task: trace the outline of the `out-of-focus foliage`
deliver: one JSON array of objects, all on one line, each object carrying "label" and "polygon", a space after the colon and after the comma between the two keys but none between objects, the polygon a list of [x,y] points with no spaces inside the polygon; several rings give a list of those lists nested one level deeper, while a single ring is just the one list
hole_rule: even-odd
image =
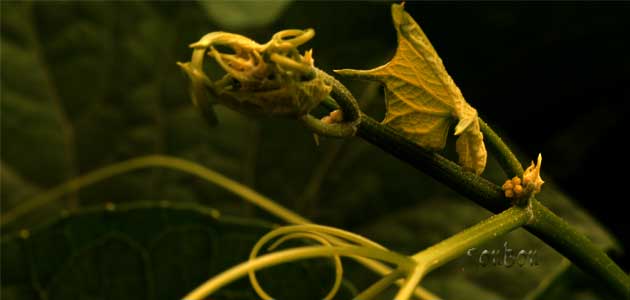
[{"label": "out-of-focus foliage", "polygon": [[[205,18],[196,5],[170,3],[47,3],[3,3],[2,60],[2,150],[3,172],[14,174],[10,189],[3,193],[3,210],[20,201],[20,184],[26,184],[33,190],[44,189],[69,178],[115,161],[150,153],[166,153],[194,160],[217,169],[233,178],[244,178],[250,171],[244,162],[254,163],[250,158],[256,124],[230,112],[221,113],[222,128],[210,129],[190,104],[185,79],[174,62],[188,54],[187,44],[196,39],[208,29]],[[183,201],[200,201],[211,198],[229,198],[228,194],[174,173],[152,170],[122,176],[82,191],[66,200],[80,205],[106,201],[121,202],[146,199],[167,198]],[[238,136],[225,128],[233,128]]]},{"label": "out-of-focus foliage", "polygon": [[222,28],[226,30],[253,29],[255,27],[266,26],[273,22],[287,7],[291,2],[291,0],[252,1],[206,0],[199,0],[199,3],[204,7],[209,18]]},{"label": "out-of-focus foliage", "polygon": [[[326,140],[317,148],[310,134],[290,119],[249,119],[225,109],[218,109],[219,127],[209,127],[189,102],[187,79],[174,63],[189,56],[188,44],[210,31],[226,29],[212,26],[204,8],[193,2],[107,2],[44,2],[28,3],[2,2],[1,71],[1,165],[2,211],[6,211],[39,192],[70,178],[110,163],[145,154],[164,153],[192,160],[255,188],[262,193],[320,223],[337,226],[360,233],[398,251],[413,253],[477,222],[489,214],[410,167],[360,140]],[[94,265],[93,260],[139,263],[147,255],[130,245],[145,245],[151,235],[177,229],[181,224],[158,216],[182,213],[168,208],[154,208],[125,213],[89,213],[37,228],[32,239],[50,264],[34,264],[46,276],[39,283],[62,288],[54,280],[74,280],[82,274],[96,277],[95,282],[117,284],[112,294],[128,288],[130,282],[142,284],[129,270],[109,269],[108,273]],[[383,63],[396,46],[387,3],[340,4],[294,3],[270,26],[243,33],[261,42],[280,29],[314,27],[318,34],[308,46],[314,48],[317,64],[325,70],[344,67],[363,68]],[[56,218],[62,210],[110,202],[120,205],[140,201],[165,201],[197,203],[218,208],[223,214],[264,218],[269,217],[217,187],[171,170],[144,170],[114,178],[85,189],[33,214],[8,228],[2,228],[5,235]],[[427,277],[426,284],[435,294],[454,299],[465,293],[505,299],[520,298],[539,283],[544,276],[560,264],[560,256],[521,229],[503,238],[517,249],[536,249],[541,257],[539,267],[481,268],[468,257],[460,258]],[[550,184],[539,194],[544,203],[579,227],[603,247],[614,243],[599,225]],[[24,299],[30,299],[35,283],[18,265],[22,259],[39,259],[37,254],[8,249],[2,251],[2,294],[25,291]],[[375,116],[383,113],[379,88],[349,83],[367,113]],[[184,250],[167,248],[177,254],[167,255],[151,268],[154,276],[170,268],[199,267],[178,254]],[[56,249],[60,240],[68,240],[62,226],[76,221],[70,228],[85,230],[89,234],[76,248]],[[195,244],[195,237],[173,236],[177,243],[185,243],[189,252],[198,254],[195,264],[202,265],[215,257],[203,254],[203,243]],[[359,266],[347,268],[348,278],[360,288],[373,278]],[[491,159],[485,175],[501,183],[505,178]],[[230,234],[261,234],[260,227],[230,227]],[[185,291],[193,282],[209,273],[195,273],[195,279],[183,279],[172,291]],[[130,275],[129,281],[108,281],[108,275]],[[125,238],[98,240],[105,235],[124,232]],[[198,227],[215,221],[200,219],[194,224]],[[17,240],[4,239],[4,245],[17,245]],[[486,247],[501,248],[503,239]],[[191,210],[183,215],[183,219],[199,213]],[[447,156],[452,157],[453,144],[448,144]],[[119,221],[100,223],[105,216]],[[138,267],[133,274],[149,272]],[[323,281],[329,280],[332,274],[326,273]]]},{"label": "out-of-focus foliage", "polygon": [[[159,203],[136,203],[116,208],[87,208],[76,214],[62,218],[32,232],[15,234],[2,240],[2,299],[92,299],[179,299],[202,282],[224,270],[247,259],[252,246],[260,236],[272,229],[271,225],[251,219],[223,217],[217,211],[199,206],[163,202]],[[275,268],[272,272],[264,271],[259,275],[266,289],[281,299],[321,299],[331,284],[333,268],[320,260]],[[234,283],[216,295],[217,299],[255,299],[256,295],[246,278]],[[352,299],[349,289],[341,287],[340,299]],[[287,276],[282,281],[274,280],[279,273]],[[283,289],[288,284],[296,289]]]}]

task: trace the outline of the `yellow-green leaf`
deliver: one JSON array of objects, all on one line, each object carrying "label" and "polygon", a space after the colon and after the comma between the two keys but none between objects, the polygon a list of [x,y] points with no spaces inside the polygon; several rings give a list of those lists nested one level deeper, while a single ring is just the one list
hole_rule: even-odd
[{"label": "yellow-green leaf", "polygon": [[454,134],[459,136],[456,146],[460,164],[465,168],[480,174],[485,167],[487,156],[480,129],[476,110],[466,102],[461,92],[447,72],[440,58],[421,28],[405,10],[403,4],[392,4],[393,22],[397,32],[398,46],[395,56],[385,65],[369,70],[338,70],[337,73],[347,76],[378,81],[385,85],[386,115],[382,123],[399,130],[401,134],[422,146],[434,150],[439,150],[444,148],[451,123],[457,121]]}]

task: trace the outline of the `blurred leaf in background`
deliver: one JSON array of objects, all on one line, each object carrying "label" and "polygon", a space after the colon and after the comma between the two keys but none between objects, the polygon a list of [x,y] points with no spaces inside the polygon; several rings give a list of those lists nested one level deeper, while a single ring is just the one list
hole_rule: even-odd
[{"label": "blurred leaf in background", "polygon": [[[250,219],[221,216],[218,211],[190,204],[136,202],[118,207],[85,208],[78,213],[55,220],[44,227],[2,238],[2,299],[36,299],[180,299],[202,282],[228,268],[246,260],[252,247],[261,236],[273,228],[270,224]],[[283,273],[283,280],[273,280],[277,275],[265,270],[258,274],[266,290],[283,299],[321,299],[332,283],[333,266],[323,258],[279,267],[272,271]],[[257,299],[247,279],[241,279],[218,292],[215,299]],[[345,284],[339,295],[340,299],[352,299],[352,294]],[[295,289],[284,289],[288,285]]]},{"label": "blurred leaf in background", "polygon": [[[4,190],[19,194],[18,184],[28,185],[31,190],[48,188],[69,178],[123,159],[151,153],[165,153],[194,160],[213,167],[232,177],[240,178],[249,172],[245,168],[251,142],[257,139],[247,136],[255,133],[255,124],[239,115],[228,111],[221,115],[224,128],[209,129],[190,104],[184,79],[174,62],[188,54],[187,44],[211,29],[199,8],[191,4],[163,3],[44,3],[3,3],[2,60],[2,133],[4,140],[2,147],[3,169],[15,179],[5,185],[12,184],[14,188]],[[205,198],[223,198],[229,195],[204,184],[195,184],[191,179],[172,172],[149,170],[121,176],[83,190],[64,201],[71,206],[109,201],[122,202],[140,199],[172,198],[181,201],[200,201]],[[3,193],[3,210],[19,201],[14,194]],[[236,136],[225,128],[232,128],[240,134]]]},{"label": "blurred leaf in background", "polygon": [[267,26],[277,19],[292,1],[288,0],[247,1],[234,1],[220,0],[216,1],[204,0],[199,0],[200,5],[206,10],[208,17],[218,25],[222,30],[229,31],[248,29]]},{"label": "blurred leaf in background", "polygon": [[[259,41],[267,40],[275,31],[288,28],[315,28],[317,35],[305,48],[313,48],[317,65],[326,71],[342,67],[362,69],[385,63],[393,54],[396,44],[387,3],[267,2],[45,2],[2,2],[1,50],[1,207],[4,212],[38,193],[78,175],[115,162],[142,155],[160,153],[188,159],[218,171],[253,188],[317,222],[356,231],[403,253],[413,253],[489,216],[490,214],[409,166],[361,140],[324,140],[318,148],[307,131],[291,119],[250,119],[218,106],[219,126],[210,128],[190,103],[186,78],[174,62],[189,59],[189,45],[207,32],[230,29]],[[96,283],[107,284],[107,275],[92,262],[96,260],[115,260],[118,255],[139,263],[147,254],[128,245],[144,245],[152,233],[179,232],[181,224],[163,216],[179,213],[166,207],[111,214],[87,214],[50,224],[63,211],[111,202],[120,207],[146,201],[192,203],[216,208],[224,214],[275,220],[216,186],[170,170],[152,169],[137,171],[90,186],[3,229],[3,234],[15,236],[20,228],[38,228],[33,235],[43,249],[53,244],[63,247],[47,253],[28,253],[16,248],[3,248],[2,293],[26,293],[28,300],[37,284],[25,272],[7,276],[25,267],[24,259],[57,259],[50,265],[36,263],[32,268],[46,272],[46,287],[59,287],[55,280],[80,280],[78,274],[94,274]],[[428,277],[425,284],[438,295],[456,300],[463,293],[491,299],[519,299],[562,263],[559,255],[521,229],[503,238],[516,248],[537,249],[542,263],[536,268],[482,269],[463,256]],[[484,58],[484,69],[464,53],[487,51],[470,46],[470,36],[458,36],[453,29],[452,14],[465,19],[470,9],[425,6],[419,21],[472,105],[490,116],[505,114],[502,106],[490,101],[491,92],[470,85],[484,78],[485,70],[499,70],[504,61]],[[614,246],[614,240],[603,228],[550,183],[541,195],[544,202],[607,249]],[[383,118],[382,90],[375,84],[347,82],[366,112],[377,118]],[[225,262],[216,272],[240,260],[204,253],[209,242],[198,242],[195,236],[181,235],[172,245],[186,244],[190,253],[199,253],[198,261],[217,259]],[[186,270],[193,260],[179,259],[183,249],[164,249],[166,258],[151,267],[154,276],[177,267]],[[486,8],[492,18],[483,21],[504,29],[515,23],[508,8]],[[347,270],[348,276],[360,289],[376,278],[355,265]],[[63,228],[82,228],[94,236],[68,246]],[[182,279],[172,291],[183,291],[211,273],[192,271],[196,277]],[[97,250],[110,234],[122,235],[124,242],[108,244],[119,252]],[[505,177],[491,159],[484,175],[499,183]],[[139,267],[127,279],[110,284],[143,284],[137,277],[148,271]],[[232,227],[230,234],[262,234],[265,229]],[[5,236],[2,247],[15,247],[19,240]],[[195,217],[194,227],[203,231],[205,219]],[[454,159],[454,144],[448,144],[446,155]],[[222,294],[229,300],[252,296]],[[483,247],[501,248],[503,240]],[[215,229],[208,240],[223,236]],[[322,272],[325,283],[333,274]],[[464,40],[460,45],[445,37]],[[196,209],[181,218],[197,215]],[[11,278],[11,286],[5,286],[6,278]],[[106,215],[116,221],[101,219]]]}]

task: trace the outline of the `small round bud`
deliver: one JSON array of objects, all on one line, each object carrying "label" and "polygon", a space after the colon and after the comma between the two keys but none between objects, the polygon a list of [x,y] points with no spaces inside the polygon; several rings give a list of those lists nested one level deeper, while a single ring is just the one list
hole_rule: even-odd
[{"label": "small round bud", "polygon": [[508,198],[512,198],[514,195],[513,191],[511,189],[509,190],[505,190],[505,197]]},{"label": "small round bud", "polygon": [[511,190],[513,188],[513,184],[512,181],[508,180],[503,184],[502,188],[504,191],[509,190]]},{"label": "small round bud", "polygon": [[326,116],[322,118],[321,121],[326,124],[332,124],[333,122],[332,118],[330,116]]},{"label": "small round bud", "polygon": [[521,183],[521,179],[517,176],[515,176],[512,180],[512,182],[516,185],[520,185]]},{"label": "small round bud", "polygon": [[519,184],[520,185],[515,185],[513,189],[514,193],[517,197],[521,195],[523,192],[523,187]]}]

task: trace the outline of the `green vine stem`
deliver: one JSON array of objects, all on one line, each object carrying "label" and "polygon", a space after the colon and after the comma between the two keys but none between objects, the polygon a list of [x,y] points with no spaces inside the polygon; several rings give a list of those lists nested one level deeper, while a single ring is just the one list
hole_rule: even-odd
[{"label": "green vine stem", "polygon": [[329,84],[332,86],[331,95],[337,99],[337,103],[342,111],[344,120],[343,122],[332,124],[327,124],[309,114],[304,115],[300,118],[303,123],[316,134],[319,134],[332,137],[347,137],[354,136],[357,130],[357,125],[360,123],[361,111],[356,100],[347,88],[332,76],[316,68],[315,67],[316,74],[322,78]]},{"label": "green vine stem", "polygon": [[[438,154],[422,148],[399,134],[393,129],[380,123],[367,115],[362,114],[357,134],[360,137],[446,185],[492,212],[497,213],[510,208],[510,201],[504,197],[501,188],[497,185],[473,173],[464,171],[460,166]],[[563,255],[587,273],[597,276],[611,289],[626,299],[630,299],[630,278],[607,255],[585,236],[574,229],[565,221],[536,200],[532,199],[528,207],[533,213],[531,218],[524,227],[529,231]],[[481,121],[482,132],[487,136],[488,144],[508,175],[522,174],[523,168],[507,145],[501,139],[485,122]],[[329,98],[321,103],[329,109],[337,109],[337,105],[333,99]]]},{"label": "green vine stem", "polygon": [[533,217],[526,227],[531,232],[559,252],[584,271],[604,281],[612,290],[630,300],[630,279],[626,273],[616,264],[599,248],[584,235],[578,232],[565,221],[552,212],[539,201],[532,199],[531,206]]},{"label": "green vine stem", "polygon": [[530,220],[531,216],[531,212],[529,209],[516,206],[510,208],[458,233],[455,235],[432,246],[414,255],[413,258],[417,261],[428,262],[425,266],[427,272],[432,270],[455,258],[459,257],[469,249],[480,245],[499,236],[506,234],[513,230],[522,226]]},{"label": "green vine stem", "polygon": [[[499,186],[479,176],[464,170],[458,165],[433,151],[427,150],[400,135],[392,128],[381,124],[367,115],[363,114],[356,134],[360,137],[419,170],[431,176],[476,202],[483,207],[493,212],[498,213],[510,207],[510,201],[503,198],[503,192]],[[329,98],[321,103],[332,111],[338,107],[334,99]]]},{"label": "green vine stem", "polygon": [[[488,241],[508,233],[513,230],[522,226],[531,218],[531,210],[524,208],[515,206],[508,209],[454,235],[412,256],[417,265],[412,272],[408,273],[404,284],[394,299],[398,300],[405,299],[409,299],[413,288],[418,284],[425,275],[449,261],[460,256],[473,247],[476,247]],[[354,299],[371,299],[387,288],[393,282],[399,279],[404,273],[402,269],[397,269],[388,274],[358,295]]]},{"label": "green vine stem", "polygon": [[506,173],[507,177],[511,178],[515,176],[522,176],[524,171],[520,162],[498,134],[484,121],[479,117],[480,128],[488,145],[491,152],[498,161]]}]

